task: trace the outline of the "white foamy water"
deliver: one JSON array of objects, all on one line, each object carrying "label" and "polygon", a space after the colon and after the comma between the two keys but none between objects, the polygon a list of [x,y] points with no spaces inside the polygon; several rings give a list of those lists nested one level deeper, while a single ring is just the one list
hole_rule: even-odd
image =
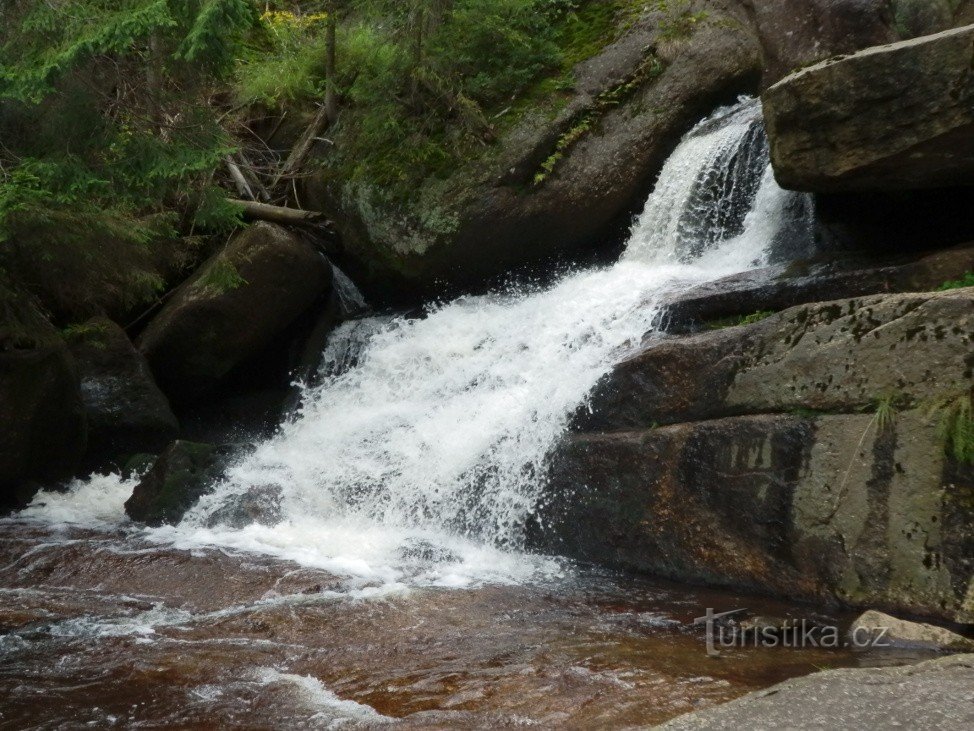
[{"label": "white foamy water", "polygon": [[[318,383],[306,389],[299,414],[229,470],[224,481],[176,526],[150,532],[150,537],[184,547],[211,545],[270,554],[349,577],[351,587],[464,586],[485,582],[516,582],[560,573],[559,562],[522,553],[522,529],[543,496],[545,460],[597,382],[656,326],[668,297],[680,289],[764,264],[779,233],[794,225],[795,195],[779,189],[770,173],[758,104],[749,102],[719,113],[693,130],[672,156],[634,229],[624,257],[612,267],[571,274],[544,291],[465,297],[436,308],[420,319],[389,318],[347,324],[332,339]],[[86,502],[124,491],[120,483],[81,483],[61,501],[43,495],[29,513],[52,520],[68,520],[72,502],[79,517],[103,516]],[[255,489],[274,498],[267,525],[236,526],[225,518],[234,502]]]}]

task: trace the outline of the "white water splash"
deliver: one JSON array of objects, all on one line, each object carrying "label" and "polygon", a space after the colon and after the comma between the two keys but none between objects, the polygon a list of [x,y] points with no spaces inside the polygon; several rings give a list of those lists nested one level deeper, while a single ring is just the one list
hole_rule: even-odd
[{"label": "white water splash", "polygon": [[[542,495],[545,460],[564,432],[570,418],[602,376],[655,326],[668,298],[677,290],[763,264],[779,231],[789,222],[791,195],[778,188],[770,174],[758,104],[751,101],[719,113],[693,131],[671,157],[633,232],[625,257],[612,267],[569,275],[545,291],[463,298],[435,309],[420,319],[378,319],[347,325],[332,339],[318,384],[306,389],[300,414],[232,468],[214,493],[201,500],[178,527],[155,530],[150,535],[180,546],[213,545],[266,553],[352,577],[358,586],[464,586],[481,582],[516,582],[560,572],[557,562],[521,553],[522,531]],[[269,525],[234,526],[225,519],[228,506],[256,489],[279,500]]]}]

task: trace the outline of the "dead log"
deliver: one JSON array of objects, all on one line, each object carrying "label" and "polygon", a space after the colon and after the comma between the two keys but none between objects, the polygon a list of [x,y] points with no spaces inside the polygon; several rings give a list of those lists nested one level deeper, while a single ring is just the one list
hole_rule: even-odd
[{"label": "dead log", "polygon": [[252,201],[231,199],[230,202],[243,207],[244,217],[248,219],[266,221],[283,225],[313,225],[325,223],[324,215],[318,212],[301,210]]},{"label": "dead log", "polygon": [[256,199],[251,186],[238,165],[229,155],[225,160],[228,170],[239,195],[243,198],[253,201]]},{"label": "dead log", "polygon": [[300,168],[316,140],[324,130],[329,121],[327,105],[321,105],[311,122],[296,144],[285,162],[278,172],[270,186],[271,190],[275,190],[282,178],[288,177]]}]

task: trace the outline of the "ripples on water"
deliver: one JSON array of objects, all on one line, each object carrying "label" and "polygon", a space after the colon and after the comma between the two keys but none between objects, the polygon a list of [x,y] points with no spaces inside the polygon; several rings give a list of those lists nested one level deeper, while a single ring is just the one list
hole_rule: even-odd
[{"label": "ripples on water", "polygon": [[854,664],[859,660],[844,651],[737,649],[718,660],[707,658],[700,630],[690,625],[705,607],[750,609],[780,615],[796,608],[765,600],[669,585],[564,565],[560,575],[514,583],[448,588],[393,589],[381,583],[348,585],[347,577],[255,554],[216,549],[181,550],[149,540],[142,532],[7,522],[0,543],[0,722],[6,728],[138,726],[288,728],[369,727],[393,723],[409,727],[485,727],[531,723],[582,728],[649,724],[823,667]]}]

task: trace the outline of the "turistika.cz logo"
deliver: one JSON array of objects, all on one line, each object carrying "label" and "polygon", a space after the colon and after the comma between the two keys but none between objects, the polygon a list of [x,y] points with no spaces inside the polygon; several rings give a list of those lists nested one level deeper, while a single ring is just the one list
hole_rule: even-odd
[{"label": "turistika.cz logo", "polygon": [[718,658],[722,650],[751,647],[766,648],[780,647],[797,649],[806,648],[821,648],[832,649],[845,648],[864,649],[889,647],[891,643],[886,639],[888,628],[875,628],[858,627],[843,636],[837,625],[804,619],[792,619],[767,623],[756,621],[738,622],[736,618],[748,612],[745,608],[718,613],[712,608],[707,608],[705,616],[696,618],[692,624],[705,627],[707,655]]}]

